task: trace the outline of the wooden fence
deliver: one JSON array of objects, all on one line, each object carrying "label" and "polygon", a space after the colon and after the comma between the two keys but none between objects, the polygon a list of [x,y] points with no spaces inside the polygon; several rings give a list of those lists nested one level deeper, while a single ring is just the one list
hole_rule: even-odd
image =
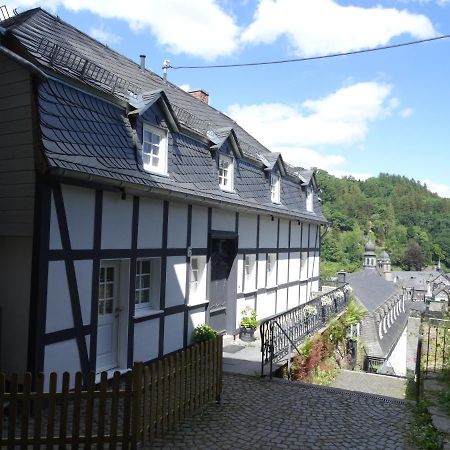
[{"label": "wooden fence", "polygon": [[66,371],[59,380],[56,373],[51,373],[48,382],[42,373],[37,376],[33,387],[31,374],[27,373],[21,381],[16,374],[7,381],[4,374],[0,374],[0,447],[9,449],[70,448],[74,449],[133,448],[150,444],[152,439],[163,434],[185,418],[213,400],[219,400],[222,388],[222,336],[191,347],[146,366],[141,363],[135,363],[133,369],[121,375],[118,371],[108,380],[106,371],[100,375],[100,382],[96,384],[96,374],[91,372],[85,385],[81,373],[76,373],[74,380]]}]

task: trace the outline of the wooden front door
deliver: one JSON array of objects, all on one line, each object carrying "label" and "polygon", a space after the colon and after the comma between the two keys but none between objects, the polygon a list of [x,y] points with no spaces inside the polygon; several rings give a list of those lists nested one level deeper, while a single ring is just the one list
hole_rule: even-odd
[{"label": "wooden front door", "polygon": [[235,261],[237,252],[237,238],[211,237],[211,270],[210,293],[209,323],[211,327],[222,333],[234,333],[236,290],[236,265]]},{"label": "wooden front door", "polygon": [[118,261],[102,261],[100,269],[99,286],[98,313],[97,346],[97,360],[96,362],[97,372],[114,368],[118,366],[118,333],[119,311],[118,307],[119,301],[119,286],[120,264]]}]

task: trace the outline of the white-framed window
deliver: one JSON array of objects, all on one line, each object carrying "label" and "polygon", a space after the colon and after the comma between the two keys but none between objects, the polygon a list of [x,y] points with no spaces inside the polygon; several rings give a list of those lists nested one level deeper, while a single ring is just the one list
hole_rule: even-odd
[{"label": "white-framed window", "polygon": [[167,132],[164,130],[145,123],[143,129],[142,152],[142,157],[144,170],[160,174],[167,174],[167,161],[168,157],[167,140]]},{"label": "white-framed window", "polygon": [[266,286],[274,286],[276,283],[276,272],[277,258],[277,254],[275,253],[269,253],[268,255],[267,253],[266,270]]},{"label": "white-framed window", "polygon": [[222,190],[229,191],[233,191],[234,187],[234,159],[231,157],[226,155],[220,154],[219,157],[218,174],[219,182],[219,186]]},{"label": "white-framed window", "polygon": [[255,268],[256,264],[256,255],[252,254],[247,254],[249,255],[245,255],[244,262],[244,291],[251,291],[255,290],[256,286],[256,272]]},{"label": "white-framed window", "polygon": [[280,178],[278,175],[272,174],[271,177],[271,201],[274,203],[280,203]]},{"label": "white-framed window", "polygon": [[313,212],[313,190],[309,185],[306,189],[306,207],[307,211],[312,212]]},{"label": "white-framed window", "polygon": [[160,276],[161,265],[159,258],[147,258],[143,259],[137,259],[136,264],[135,287],[135,309],[146,308],[159,310]]},{"label": "white-framed window", "polygon": [[206,256],[192,256],[190,260],[189,287],[189,304],[191,304],[206,301],[206,279],[205,275],[206,271]]}]

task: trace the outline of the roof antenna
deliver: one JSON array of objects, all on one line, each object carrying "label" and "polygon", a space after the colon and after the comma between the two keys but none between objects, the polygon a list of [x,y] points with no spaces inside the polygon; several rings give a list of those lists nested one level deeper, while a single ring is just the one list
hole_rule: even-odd
[{"label": "roof antenna", "polygon": [[167,59],[166,58],[163,62],[163,67],[162,65],[163,73],[163,79],[166,83],[167,79],[167,69],[171,67],[170,65],[170,61]]}]

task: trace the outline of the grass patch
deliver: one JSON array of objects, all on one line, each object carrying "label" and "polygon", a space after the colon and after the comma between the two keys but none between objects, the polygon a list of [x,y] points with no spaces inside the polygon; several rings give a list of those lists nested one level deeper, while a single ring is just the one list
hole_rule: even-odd
[{"label": "grass patch", "polygon": [[439,450],[443,449],[443,440],[442,436],[434,427],[432,423],[431,417],[427,409],[430,404],[426,401],[421,401],[409,407],[411,408],[413,421],[409,435],[410,443],[419,449],[428,450]]}]

